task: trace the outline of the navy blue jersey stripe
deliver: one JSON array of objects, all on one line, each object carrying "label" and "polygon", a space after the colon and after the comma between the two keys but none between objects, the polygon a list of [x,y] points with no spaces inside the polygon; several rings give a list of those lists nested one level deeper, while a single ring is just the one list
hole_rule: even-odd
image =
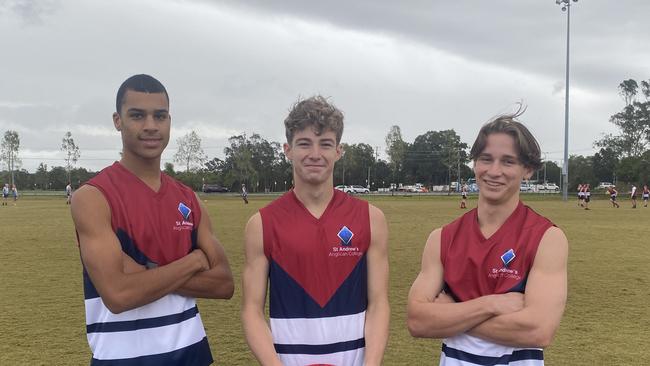
[{"label": "navy blue jersey stripe", "polygon": [[93,358],[90,365],[93,366],[158,366],[163,365],[186,366],[206,366],[212,364],[213,360],[208,342],[206,336],[202,340],[194,344],[171,352],[153,355],[142,356],[134,358],[107,360],[100,360]]},{"label": "navy blue jersey stripe", "polygon": [[137,263],[144,266],[149,262],[153,263],[144,253],[139,250],[129,235],[124,229],[118,228],[116,231],[116,235],[118,238],[122,248],[122,251],[128,255]]},{"label": "navy blue jersey stripe", "polygon": [[316,345],[294,344],[274,344],[276,352],[282,354],[302,354],[321,355],[353,350],[365,347],[365,338],[360,338],[360,339],[349,341],[330,344]]},{"label": "navy blue jersey stripe", "polygon": [[84,297],[86,300],[95,298],[100,297],[100,296],[94,285],[91,280],[84,266],[83,269],[83,277],[84,293]]},{"label": "navy blue jersey stripe", "polygon": [[275,318],[317,318],[356,314],[366,310],[367,306],[367,274],[366,255],[364,254],[348,277],[341,285],[326,305],[322,308],[292,277],[273,261],[270,262],[269,276],[270,280],[270,294],[269,298],[270,317]]},{"label": "navy blue jersey stripe", "polygon": [[500,357],[495,357],[483,356],[470,353],[449,347],[443,343],[442,350],[446,357],[457,359],[462,361],[469,362],[479,365],[508,365],[509,363],[524,360],[543,360],[543,350],[529,349],[516,350],[511,354],[507,354]]},{"label": "navy blue jersey stripe", "polygon": [[86,325],[87,333],[119,332],[124,331],[131,331],[135,330],[159,327],[173,324],[177,324],[188,319],[195,317],[198,313],[198,309],[195,305],[193,308],[184,311],[180,313],[164,316],[152,318],[140,319],[129,321],[121,321],[101,323],[97,323]]}]

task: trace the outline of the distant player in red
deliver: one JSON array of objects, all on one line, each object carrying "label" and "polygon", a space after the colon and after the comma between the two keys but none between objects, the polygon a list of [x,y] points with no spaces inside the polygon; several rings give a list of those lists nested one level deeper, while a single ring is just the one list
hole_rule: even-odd
[{"label": "distant player in red", "polygon": [[613,207],[619,208],[621,206],[617,203],[617,199],[618,191],[617,191],[615,186],[611,186],[607,188],[608,193],[610,196],[610,202],[611,202]]},{"label": "distant player in red", "polygon": [[647,207],[648,205],[648,201],[650,198],[650,189],[649,189],[647,184],[643,186],[642,198],[644,203],[644,207]]},{"label": "distant player in red", "polygon": [[583,185],[584,201],[584,206],[585,210],[589,210],[589,205],[591,193],[590,190],[590,184],[585,184]]},{"label": "distant player in red", "polygon": [[515,120],[517,114],[499,117],[483,126],[470,152],[479,189],[478,206],[455,221],[430,233],[423,253],[421,271],[412,286],[408,298],[408,329],[414,337],[443,338],[440,365],[450,366],[481,365],[544,365],[542,349],[550,344],[559,325],[566,304],[568,243],[564,233],[549,221],[522,203],[519,198],[520,182],[530,177],[541,166],[540,149],[535,139],[524,125]]},{"label": "distant player in red", "polygon": [[[292,164],[294,188],[252,216],[245,229],[245,264],[243,274],[242,318],[246,340],[257,360],[263,365],[335,365],[356,366],[381,364],[388,337],[389,312],[388,291],[387,224],[382,212],[367,202],[334,189],[333,182],[334,165],[342,155],[343,114],[325,98],[317,96],[299,102],[293,107],[285,121],[286,142],[283,151]],[[267,290],[269,294],[269,325],[264,312]]]},{"label": "distant player in red", "polygon": [[584,199],[584,195],[583,186],[582,184],[578,184],[577,190],[578,204],[580,207],[584,207],[583,201]]},{"label": "distant player in red", "polygon": [[461,201],[460,208],[463,209],[467,208],[466,204],[467,200],[468,188],[466,184],[463,184],[461,188]]}]

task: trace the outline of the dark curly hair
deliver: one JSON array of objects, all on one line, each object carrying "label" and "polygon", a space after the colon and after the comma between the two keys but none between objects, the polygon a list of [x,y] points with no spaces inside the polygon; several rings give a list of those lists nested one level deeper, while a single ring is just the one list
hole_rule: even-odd
[{"label": "dark curly hair", "polygon": [[296,132],[301,131],[308,127],[312,128],[315,134],[319,135],[328,130],[333,131],[336,135],[336,144],[340,143],[344,127],[343,120],[343,113],[325,98],[319,95],[317,95],[307,99],[301,100],[294,104],[284,122],[287,141],[290,145]]}]

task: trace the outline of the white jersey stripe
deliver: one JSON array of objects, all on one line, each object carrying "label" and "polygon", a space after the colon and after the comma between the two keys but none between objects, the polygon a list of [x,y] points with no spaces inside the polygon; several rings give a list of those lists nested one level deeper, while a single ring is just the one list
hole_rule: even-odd
[{"label": "white jersey stripe", "polygon": [[[90,346],[93,351],[93,357],[100,360],[132,358],[142,356],[164,353],[174,351],[196,343],[202,340],[206,335],[201,320],[200,315],[196,313],[196,316],[180,323],[155,328],[141,329],[135,331],[102,333],[90,333],[87,335]],[[170,340],[175,341],[170,345]]]},{"label": "white jersey stripe", "polygon": [[89,299],[85,300],[86,320],[87,325],[98,323],[139,320],[145,318],[152,318],[176,314],[192,308],[196,305],[195,299],[175,294],[169,294],[151,303],[134,309],[117,314],[112,313],[104,304],[101,297]]},{"label": "white jersey stripe", "polygon": [[288,354],[278,354],[284,366],[293,366],[316,365],[318,364],[329,365],[363,366],[365,353],[364,349],[356,349],[358,350],[353,350],[323,355]]},{"label": "white jersey stripe", "polygon": [[364,337],[365,311],[355,314],[331,317],[315,318],[271,318],[270,322],[274,343],[279,344],[291,344],[322,345],[356,340]]}]

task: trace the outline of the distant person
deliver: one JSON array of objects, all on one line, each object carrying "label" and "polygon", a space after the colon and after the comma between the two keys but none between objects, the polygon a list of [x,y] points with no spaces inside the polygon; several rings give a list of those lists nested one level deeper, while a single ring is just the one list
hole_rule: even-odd
[{"label": "distant person", "polygon": [[637,204],[637,187],[634,185],[632,185],[631,192],[630,196],[632,204],[632,208],[636,208]]},{"label": "distant person", "polygon": [[616,202],[617,200],[618,191],[617,191],[615,186],[609,186],[607,189],[608,193],[610,196],[610,202],[612,203],[612,207],[620,208],[619,207],[621,206]]},{"label": "distant person", "polygon": [[241,196],[246,205],[247,203],[248,205],[248,201],[247,196],[248,196],[247,189],[244,183],[243,185],[242,183],[241,188]]},{"label": "distant person", "polygon": [[409,292],[407,314],[409,331],[414,337],[443,338],[440,365],[544,365],[543,348],[550,346],[563,314],[567,297],[567,269],[568,243],[563,231],[520,201],[520,183],[541,167],[540,149],[538,143],[525,126],[517,121],[518,114],[501,116],[484,125],[481,129],[470,153],[479,190],[477,207],[451,223],[433,231],[428,238],[422,258],[422,268]]},{"label": "distant person", "polygon": [[121,134],[123,147],[121,160],[104,169],[74,193],[71,209],[77,234],[83,267],[87,338],[93,355],[91,365],[208,365],[214,362],[195,298],[231,298],[234,288],[232,274],[223,248],[214,234],[207,210],[191,189],[160,171],[161,155],[168,143],[171,123],[168,94],[164,86],[151,76],[141,74],[130,77],[118,89],[116,101],[116,111],[113,115],[114,126]]},{"label": "distant person", "polygon": [[584,207],[584,202],[583,204],[584,198],[583,184],[578,184],[577,191],[578,202],[578,206],[583,207]]},{"label": "distant person", "polygon": [[584,206],[585,210],[590,210],[589,207],[590,198],[591,194],[590,189],[590,184],[588,183],[583,185],[584,197]]},{"label": "distant person", "polygon": [[13,184],[11,190],[14,203],[14,207],[15,206],[19,195],[16,187],[15,184]]},{"label": "distant person", "polygon": [[69,181],[65,188],[66,202],[66,204],[70,204],[71,202],[72,191],[72,187],[70,182]]},{"label": "distant person", "polygon": [[642,199],[644,203],[644,207],[647,207],[648,205],[648,201],[650,197],[650,189],[649,189],[647,184],[643,186]]},{"label": "distant person", "polygon": [[461,200],[460,207],[461,209],[465,209],[467,208],[466,204],[467,200],[468,186],[465,184],[463,184],[461,188]]},{"label": "distant person", "polygon": [[2,193],[3,199],[2,205],[5,206],[9,205],[7,203],[7,202],[10,192],[9,184],[5,183],[3,187]]},{"label": "distant person", "polygon": [[[333,166],[342,156],[341,138],[343,130],[343,114],[325,98],[317,96],[296,103],[285,120],[286,143],[283,151],[292,164],[294,187],[251,217],[245,228],[245,260],[243,280],[242,322],[247,343],[261,365],[338,365],[344,366],[381,365],[389,330],[387,223],[382,211],[366,202],[333,188]],[[270,327],[265,318],[267,283],[269,288],[269,307]]]}]

